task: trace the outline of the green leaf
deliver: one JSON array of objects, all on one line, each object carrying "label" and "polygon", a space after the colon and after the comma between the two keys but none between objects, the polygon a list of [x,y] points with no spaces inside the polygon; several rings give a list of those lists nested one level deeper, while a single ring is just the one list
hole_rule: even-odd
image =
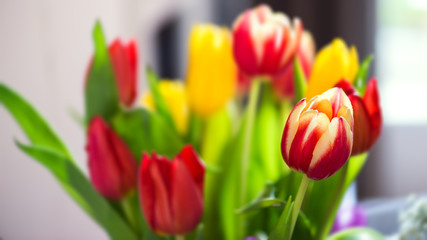
[{"label": "green leaf", "polygon": [[158,82],[160,81],[159,77],[156,75],[152,68],[148,67],[147,66],[146,72],[146,76],[153,98],[155,109],[164,120],[168,127],[177,132],[177,130],[173,121],[173,119],[170,113],[166,103],[161,94],[158,86]]},{"label": "green leaf", "polygon": [[336,173],[332,177],[322,180],[313,182],[312,188],[308,191],[303,209],[312,223],[314,234],[318,239],[324,239],[329,233],[331,229],[337,212],[344,195],[346,191],[358,175],[366,160],[367,153],[352,157],[351,157],[345,165]]},{"label": "green leaf", "polygon": [[367,152],[351,157],[348,161],[347,173],[346,176],[345,189],[348,189],[353,182],[355,180],[362,169],[365,163],[368,158],[368,152]]},{"label": "green leaf", "polygon": [[165,121],[163,117],[159,113],[155,112],[151,112],[149,116],[150,116],[149,130],[151,145],[156,152],[156,153],[167,156],[167,157],[172,158],[181,151],[185,144],[176,131],[173,130]]},{"label": "green leaf", "polygon": [[31,142],[35,145],[43,146],[44,147],[49,148],[68,157],[71,156],[63,143],[57,136],[41,115],[24,99],[11,89],[4,84],[0,83],[0,101],[15,119]]},{"label": "green leaf", "polygon": [[270,183],[265,185],[265,187],[255,199],[249,204],[237,210],[237,213],[241,214],[256,210],[257,210],[268,207],[279,207],[283,205],[284,205],[284,201],[283,201],[274,197],[275,188],[274,190],[274,184]]},{"label": "green leaf", "polygon": [[290,223],[292,211],[294,203],[292,200],[292,196],[289,196],[287,203],[276,225],[270,234],[268,239],[271,240],[284,240],[291,239],[290,232],[291,225]]},{"label": "green leaf", "polygon": [[126,143],[132,152],[136,160],[140,162],[143,152],[150,152],[154,150],[153,144],[150,138],[150,131],[154,131],[156,129],[150,129],[150,113],[145,109],[140,108],[129,111],[119,113],[113,118],[112,123],[115,130],[121,137]]},{"label": "green leaf", "polygon": [[52,150],[47,148],[34,145],[32,146],[26,146],[17,142],[18,147],[23,151],[43,165],[52,173],[69,194],[94,220],[104,228],[112,239],[118,240],[122,239],[137,240],[138,238],[127,223],[109,204],[93,187],[86,177],[81,172],[67,157]]},{"label": "green leaf", "polygon": [[101,23],[97,21],[93,30],[93,36],[95,51],[92,64],[91,66],[86,84],[85,95],[86,117],[86,121],[89,122],[94,116],[99,115],[109,122],[110,120],[119,109],[119,103],[117,86],[112,65],[109,54],[106,41],[102,29]]},{"label": "green leaf", "polygon": [[369,55],[369,56],[365,58],[361,65],[357,74],[354,80],[354,84],[353,84],[360,95],[362,96],[364,95],[368,79],[367,80],[370,67],[370,64],[373,59],[373,55]]},{"label": "green leaf", "polygon": [[295,90],[295,99],[298,101],[303,98],[304,98],[307,90],[307,81],[306,79],[299,60],[298,57],[296,57],[294,58],[293,67],[293,75]]},{"label": "green leaf", "polygon": [[354,228],[346,230],[337,233],[327,238],[329,240],[384,240],[385,238],[384,236],[372,229],[366,228]]},{"label": "green leaf", "polygon": [[285,165],[282,158],[280,147],[280,143],[282,135],[283,127],[284,126],[280,119],[279,109],[273,96],[273,93],[270,84],[265,84],[262,99],[256,118],[253,141],[252,145],[254,149],[254,156],[253,160],[259,162],[250,166],[257,167],[256,172],[263,175],[262,177],[264,180],[263,184],[268,181],[275,182],[280,178],[284,170]]}]

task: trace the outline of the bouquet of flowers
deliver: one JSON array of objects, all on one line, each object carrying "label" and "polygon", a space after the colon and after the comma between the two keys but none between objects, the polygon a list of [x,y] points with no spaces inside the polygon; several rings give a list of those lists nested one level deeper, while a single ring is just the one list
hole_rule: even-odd
[{"label": "bouquet of flowers", "polygon": [[81,123],[87,134],[87,149],[88,177],[83,173],[62,141],[30,103],[4,84],[0,84],[0,101],[15,119],[29,139],[29,144],[15,142],[19,148],[48,169],[75,202],[114,239],[220,239],[384,239],[378,232],[365,228],[352,228],[340,231],[345,225],[337,214],[344,193],[357,177],[381,131],[382,119],[376,80],[367,81],[371,56],[359,63],[356,47],[348,48],[343,39],[336,39],[316,53],[313,38],[297,17],[291,21],[284,13],[275,13],[265,4],[243,12],[236,20],[231,29],[202,23],[193,27],[189,39],[188,63],[185,81],[160,79],[150,67],[144,70],[149,89],[145,93],[137,94],[137,47],[134,40],[124,44],[119,38],[108,45],[99,21],[93,29],[94,53],[88,67],[85,82],[85,113]]}]

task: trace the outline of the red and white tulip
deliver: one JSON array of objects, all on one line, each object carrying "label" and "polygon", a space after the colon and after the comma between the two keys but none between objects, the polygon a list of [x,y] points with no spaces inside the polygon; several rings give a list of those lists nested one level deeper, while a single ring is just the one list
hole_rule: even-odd
[{"label": "red and white tulip", "polygon": [[286,66],[290,63],[296,52],[300,41],[303,30],[303,26],[301,22],[298,18],[294,19],[292,25],[289,17],[282,13],[274,13],[269,6],[263,4],[253,9],[247,10],[239,16],[233,25],[233,51],[235,60],[241,72],[249,77],[260,76],[267,76],[272,77],[282,72]]},{"label": "red and white tulip", "polygon": [[314,97],[308,101],[303,99],[296,104],[289,116],[283,133],[281,146],[282,156],[289,167],[294,170],[306,174],[310,179],[320,180],[331,176],[341,168],[346,162],[351,154],[353,143],[353,109],[349,99],[342,89],[338,88],[333,88],[320,95]]},{"label": "red and white tulip", "polygon": [[381,132],[382,124],[382,116],[380,104],[379,94],[377,86],[377,82],[375,78],[372,78],[368,84],[364,96],[360,96],[359,94],[351,84],[345,80],[340,81],[336,86],[342,88],[349,98],[352,104],[354,112],[354,141],[352,155],[356,155],[368,151],[375,143],[378,139]]}]

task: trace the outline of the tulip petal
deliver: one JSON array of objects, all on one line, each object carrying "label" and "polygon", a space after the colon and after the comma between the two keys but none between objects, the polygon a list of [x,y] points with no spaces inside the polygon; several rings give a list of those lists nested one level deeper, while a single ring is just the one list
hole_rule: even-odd
[{"label": "tulip petal", "polygon": [[116,80],[118,86],[120,101],[126,106],[130,106],[133,102],[136,96],[137,80],[137,56],[136,43],[133,39],[126,47],[118,37],[109,47],[109,52],[113,66],[114,71]]},{"label": "tulip petal", "polygon": [[356,155],[365,151],[370,148],[371,142],[371,130],[372,128],[369,117],[369,114],[362,99],[358,96],[354,95],[350,95],[349,98],[350,98],[354,108],[354,144],[352,152],[352,155]]},{"label": "tulip petal", "polygon": [[193,230],[201,220],[203,209],[203,192],[201,192],[198,185],[193,180],[190,172],[187,168],[184,162],[176,158],[172,163],[171,192],[171,197],[173,213],[173,218],[174,234],[185,234]]},{"label": "tulip petal", "polygon": [[88,137],[88,143],[87,148],[89,159],[88,163],[89,167],[90,177],[95,188],[104,196],[110,199],[119,200],[128,192],[136,186],[136,172],[137,170],[136,163],[130,151],[126,145],[118,136],[105,122],[101,117],[98,116],[93,118],[89,126]]},{"label": "tulip petal", "polygon": [[199,188],[200,192],[203,192],[203,187],[205,172],[205,167],[202,161],[201,161],[191,145],[188,145],[184,147],[179,155],[177,160],[184,162],[184,163],[189,171],[193,180],[197,185]]},{"label": "tulip petal", "polygon": [[302,113],[301,115],[297,132],[292,142],[292,143],[289,155],[289,165],[296,166],[296,170],[300,171],[305,172],[307,171],[313,158],[313,151],[319,139],[328,128],[330,122],[328,117],[324,113],[313,110],[309,110]]},{"label": "tulip petal", "polygon": [[378,138],[381,132],[382,122],[382,115],[381,111],[379,94],[377,84],[376,78],[372,78],[369,82],[364,95],[363,100],[364,102],[370,117],[370,120],[372,127],[371,131],[372,139],[373,144]]},{"label": "tulip petal", "polygon": [[159,157],[154,154],[151,159],[146,155],[144,155],[143,161],[140,174],[140,194],[141,204],[143,207],[144,214],[151,228],[158,233],[173,233],[174,231],[172,208],[170,200],[171,196],[171,162],[167,159],[163,157]]},{"label": "tulip petal", "polygon": [[342,167],[348,159],[350,155],[353,142],[353,134],[350,126],[342,116],[341,118],[333,118],[328,128],[320,138],[313,152],[313,159],[310,164],[307,174],[308,177],[316,180],[320,180],[328,177],[332,175]]},{"label": "tulip petal", "polygon": [[[281,152],[283,157],[287,162],[289,159],[289,154],[292,142],[295,136],[298,129],[299,119],[301,114],[303,110],[306,106],[306,100],[302,98],[295,106],[291,112],[288,117],[282,137],[281,148]],[[287,164],[290,166],[292,165]]]},{"label": "tulip petal", "polygon": [[236,62],[245,74],[251,75],[255,75],[258,69],[258,56],[255,45],[252,40],[247,34],[247,33],[251,31],[251,13],[249,10],[245,12],[239,17],[233,27],[233,51]]}]

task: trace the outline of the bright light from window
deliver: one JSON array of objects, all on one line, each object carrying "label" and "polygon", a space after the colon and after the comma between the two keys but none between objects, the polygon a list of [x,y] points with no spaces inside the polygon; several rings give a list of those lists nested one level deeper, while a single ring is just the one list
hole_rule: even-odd
[{"label": "bright light from window", "polygon": [[376,61],[378,73],[384,117],[385,124],[391,125],[427,124],[427,1],[423,0],[378,0],[378,8],[379,18],[376,42],[377,52],[377,56]]}]

